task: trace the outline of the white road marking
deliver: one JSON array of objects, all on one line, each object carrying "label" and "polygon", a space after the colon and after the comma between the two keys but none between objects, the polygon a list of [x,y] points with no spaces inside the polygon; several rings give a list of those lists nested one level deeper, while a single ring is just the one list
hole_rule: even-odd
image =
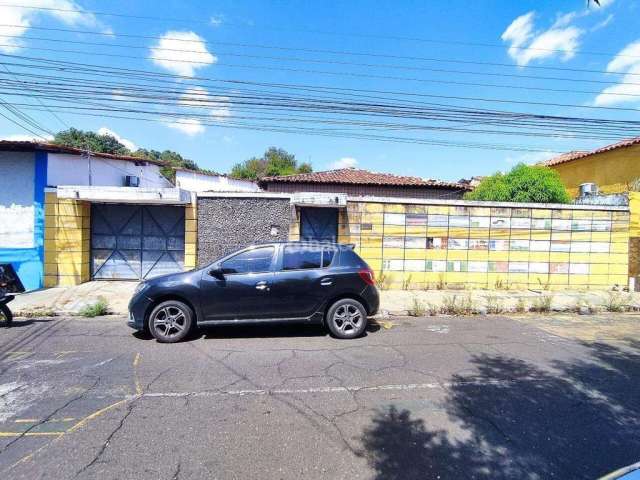
[{"label": "white road marking", "polygon": [[129,395],[127,399],[141,398],[208,397],[233,396],[244,396],[310,394],[316,394],[362,392],[389,391],[405,391],[438,389],[442,390],[457,386],[465,385],[474,386],[503,385],[512,384],[519,381],[526,381],[531,379],[525,378],[515,380],[483,380],[463,382],[437,382],[413,384],[394,384],[370,386],[346,386],[324,387],[314,387],[295,389],[257,389],[235,390],[216,392],[207,391],[199,392],[195,391],[189,392],[150,392],[139,395]]}]

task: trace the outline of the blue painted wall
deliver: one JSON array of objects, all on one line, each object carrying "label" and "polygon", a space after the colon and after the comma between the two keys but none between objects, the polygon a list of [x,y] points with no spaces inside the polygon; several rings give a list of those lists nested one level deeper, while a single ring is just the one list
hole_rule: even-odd
[{"label": "blue painted wall", "polygon": [[[33,188],[32,192],[18,192],[10,187],[23,179],[10,178],[13,176],[6,171],[0,180],[0,188],[3,188],[8,197],[3,199],[4,204],[15,203],[25,205],[26,198],[30,198],[34,208],[34,236],[32,248],[0,248],[0,263],[11,263],[27,290],[42,288],[44,284],[44,241],[45,215],[44,208],[45,190],[47,183],[47,152],[35,152],[35,159],[33,163],[33,181],[29,188]],[[2,160],[6,160],[7,153],[5,154]],[[26,159],[17,157],[18,161]],[[14,176],[20,174],[16,172]]]}]

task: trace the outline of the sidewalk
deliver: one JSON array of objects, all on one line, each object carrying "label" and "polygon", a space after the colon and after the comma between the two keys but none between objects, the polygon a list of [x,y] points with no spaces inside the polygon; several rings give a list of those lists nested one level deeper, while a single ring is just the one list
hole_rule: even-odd
[{"label": "sidewalk", "polygon": [[19,295],[15,299],[10,305],[15,315],[37,316],[39,314],[45,316],[53,314],[58,315],[70,315],[77,314],[83,307],[96,303],[101,296],[108,302],[110,312],[116,314],[127,314],[127,305],[138,282],[134,281],[92,281],[77,286],[67,287],[58,287],[39,290]]},{"label": "sidewalk", "polygon": [[[542,311],[572,311],[580,313],[592,313],[600,311],[633,310],[640,309],[640,293],[601,291],[465,290],[434,290],[420,291],[384,290],[379,292],[381,297],[380,312],[382,316],[391,315],[430,315],[444,313],[454,314],[523,312],[532,309]],[[16,315],[39,316],[77,314],[84,306],[94,304],[101,296],[106,300],[111,314],[126,315],[128,302],[137,284],[135,281],[92,281],[77,286],[50,288],[19,295],[10,305]]]}]

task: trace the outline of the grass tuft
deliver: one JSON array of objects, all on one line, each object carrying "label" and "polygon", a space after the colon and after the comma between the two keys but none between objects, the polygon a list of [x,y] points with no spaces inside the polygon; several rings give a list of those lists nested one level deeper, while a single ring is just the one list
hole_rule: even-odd
[{"label": "grass tuft", "polygon": [[108,303],[104,297],[99,297],[97,301],[92,304],[84,306],[79,312],[79,315],[85,317],[93,318],[94,317],[106,315],[108,312]]}]

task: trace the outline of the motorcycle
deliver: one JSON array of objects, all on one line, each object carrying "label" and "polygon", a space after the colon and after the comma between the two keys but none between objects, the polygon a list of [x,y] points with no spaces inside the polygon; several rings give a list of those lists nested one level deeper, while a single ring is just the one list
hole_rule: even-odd
[{"label": "motorcycle", "polygon": [[7,304],[15,298],[13,295],[2,295],[0,298],[0,324],[4,323],[6,327],[11,327],[13,319],[13,315]]},{"label": "motorcycle", "polygon": [[3,324],[7,327],[11,327],[13,320],[13,315],[7,304],[15,299],[14,293],[21,293],[25,291],[24,287],[11,264],[0,264],[0,324]]}]

